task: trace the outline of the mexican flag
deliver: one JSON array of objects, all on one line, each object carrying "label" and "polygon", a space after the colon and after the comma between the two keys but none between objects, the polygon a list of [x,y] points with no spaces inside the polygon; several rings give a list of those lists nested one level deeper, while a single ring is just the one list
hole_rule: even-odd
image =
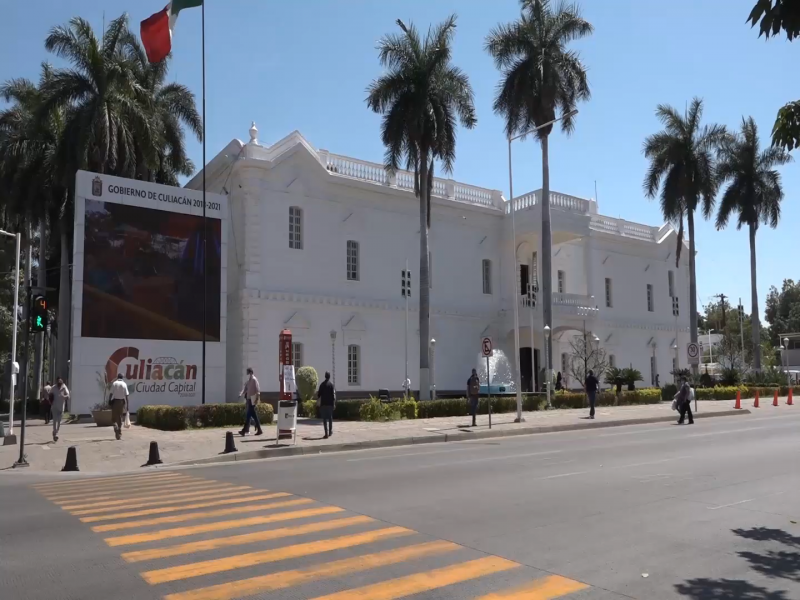
[{"label": "mexican flag", "polygon": [[165,59],[171,50],[172,35],[179,12],[183,9],[197,7],[203,5],[203,0],[171,0],[163,10],[142,21],[140,30],[142,42],[145,48],[149,63],[156,63]]}]

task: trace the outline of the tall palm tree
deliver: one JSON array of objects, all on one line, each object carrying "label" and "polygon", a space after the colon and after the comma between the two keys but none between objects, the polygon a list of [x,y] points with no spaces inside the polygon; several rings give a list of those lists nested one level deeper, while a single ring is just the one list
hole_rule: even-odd
[{"label": "tall palm tree", "polygon": [[477,122],[473,91],[466,74],[451,63],[451,46],[456,27],[456,16],[452,15],[442,23],[430,29],[423,40],[413,24],[408,25],[396,20],[403,33],[385,35],[378,44],[379,59],[386,72],[370,84],[366,101],[370,109],[382,115],[382,141],[386,148],[385,165],[388,172],[394,172],[403,164],[415,173],[415,192],[420,200],[420,267],[419,271],[420,399],[430,399],[429,347],[430,331],[430,290],[429,271],[430,263],[428,241],[430,222],[430,195],[433,187],[435,160],[439,161],[445,172],[451,172],[456,154],[456,130],[458,121],[466,128],[473,128]]},{"label": "tall palm tree", "polygon": [[717,229],[725,228],[732,214],[738,213],[737,230],[745,226],[749,229],[751,281],[751,327],[753,343],[753,368],[757,371],[761,369],[760,324],[757,287],[756,250],[756,234],[760,223],[776,228],[780,218],[780,204],[784,196],[780,175],[774,167],[786,164],[793,159],[783,148],[771,147],[761,151],[756,122],[751,117],[742,119],[741,132],[729,137],[720,149],[716,173],[720,184],[729,183],[722,195],[716,221]]},{"label": "tall palm tree", "polygon": [[695,211],[700,208],[705,219],[711,217],[718,185],[715,175],[715,152],[727,137],[725,127],[719,125],[701,126],[703,107],[701,98],[694,98],[683,116],[673,107],[659,104],[655,113],[664,126],[664,130],[648,137],[644,143],[644,155],[651,162],[644,181],[644,191],[648,198],[655,198],[661,188],[660,201],[663,218],[678,225],[676,260],[677,269],[683,245],[684,233],[683,218],[687,220],[689,232],[690,320],[690,340],[697,344],[697,305],[694,218]]},{"label": "tall palm tree", "polygon": [[[505,131],[508,137],[535,129],[542,148],[542,283],[544,324],[552,329],[552,237],[550,211],[549,153],[548,139],[556,119],[560,117],[562,130],[569,135],[574,129],[574,114],[578,101],[590,99],[590,92],[586,69],[577,52],[568,49],[568,42],[591,35],[594,27],[582,17],[579,6],[562,3],[553,6],[549,0],[521,0],[522,14],[516,22],[495,27],[490,32],[484,45],[502,74],[493,109],[506,119]],[[547,337],[546,345],[547,372],[552,372],[552,337]]]}]

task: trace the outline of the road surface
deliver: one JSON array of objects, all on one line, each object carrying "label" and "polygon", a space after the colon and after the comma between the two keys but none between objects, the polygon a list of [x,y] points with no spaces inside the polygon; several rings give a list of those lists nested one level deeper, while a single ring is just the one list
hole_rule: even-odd
[{"label": "road surface", "polygon": [[645,425],[450,444],[439,444],[249,462],[93,478],[0,473],[0,598],[35,600],[88,600],[127,599],[212,600],[251,598],[275,600],[518,599],[565,598],[569,600],[658,599],[800,600],[800,411],[767,408],[745,417],[705,419],[692,426]]}]

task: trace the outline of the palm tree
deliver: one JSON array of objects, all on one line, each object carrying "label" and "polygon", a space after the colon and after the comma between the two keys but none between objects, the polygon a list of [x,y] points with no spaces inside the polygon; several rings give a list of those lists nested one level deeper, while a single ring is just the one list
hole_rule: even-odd
[{"label": "palm tree", "polygon": [[693,343],[697,343],[697,306],[694,219],[695,210],[701,208],[703,216],[708,219],[711,215],[718,186],[714,171],[715,151],[727,136],[725,128],[719,125],[701,126],[703,107],[701,98],[694,98],[683,116],[670,105],[658,105],[656,115],[664,126],[664,130],[648,137],[644,144],[644,155],[651,162],[644,181],[644,191],[648,198],[655,198],[661,188],[660,201],[662,214],[665,220],[678,224],[676,259],[676,269],[679,264],[684,235],[683,218],[687,219],[689,232],[690,318],[690,338]]},{"label": "palm tree", "polygon": [[467,75],[451,63],[451,46],[456,27],[456,16],[452,15],[442,23],[430,29],[423,41],[413,24],[407,26],[400,20],[396,20],[403,33],[385,35],[378,45],[380,63],[388,71],[369,85],[367,102],[370,109],[382,115],[382,142],[386,148],[385,163],[387,171],[394,172],[403,164],[415,173],[415,192],[420,200],[420,267],[419,271],[420,399],[430,399],[429,351],[430,315],[429,249],[428,242],[430,223],[430,196],[433,186],[435,161],[439,160],[444,172],[451,172],[455,158],[457,121],[467,128],[473,128],[477,122],[472,91]]},{"label": "palm tree", "polygon": [[[506,119],[505,131],[508,137],[535,129],[542,148],[542,283],[544,324],[552,329],[552,238],[550,214],[549,150],[548,139],[556,120],[560,118],[562,131],[570,135],[574,128],[574,115],[578,101],[590,99],[590,93],[586,69],[578,53],[567,48],[569,42],[591,35],[593,28],[589,22],[583,19],[578,6],[560,3],[554,7],[548,0],[521,0],[522,13],[518,21],[495,27],[490,32],[484,45],[502,74],[493,109]],[[546,339],[547,370],[552,372],[552,337]]]},{"label": "palm tree", "polygon": [[741,131],[728,139],[721,147],[717,167],[717,176],[720,184],[729,183],[722,195],[716,221],[717,229],[724,229],[733,213],[738,213],[737,230],[745,226],[749,229],[751,280],[751,325],[753,344],[753,368],[758,372],[761,368],[760,325],[758,304],[756,258],[756,233],[761,222],[773,228],[777,227],[780,217],[780,204],[784,196],[780,175],[774,167],[791,162],[791,157],[783,148],[771,147],[761,151],[756,122],[750,117],[742,120]]}]

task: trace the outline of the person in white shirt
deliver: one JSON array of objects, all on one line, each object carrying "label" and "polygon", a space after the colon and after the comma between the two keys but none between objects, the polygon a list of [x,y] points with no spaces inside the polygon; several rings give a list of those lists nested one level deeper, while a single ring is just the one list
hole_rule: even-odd
[{"label": "person in white shirt", "polygon": [[58,376],[56,388],[53,394],[52,412],[53,432],[53,441],[57,442],[62,418],[64,411],[68,409],[68,401],[70,397],[70,393],[62,378]]},{"label": "person in white shirt", "polygon": [[111,385],[111,395],[110,400],[112,412],[112,421],[117,441],[121,439],[122,429],[122,418],[124,414],[128,409],[128,404],[129,392],[126,383],[124,382],[122,374],[118,374],[117,378]]}]

